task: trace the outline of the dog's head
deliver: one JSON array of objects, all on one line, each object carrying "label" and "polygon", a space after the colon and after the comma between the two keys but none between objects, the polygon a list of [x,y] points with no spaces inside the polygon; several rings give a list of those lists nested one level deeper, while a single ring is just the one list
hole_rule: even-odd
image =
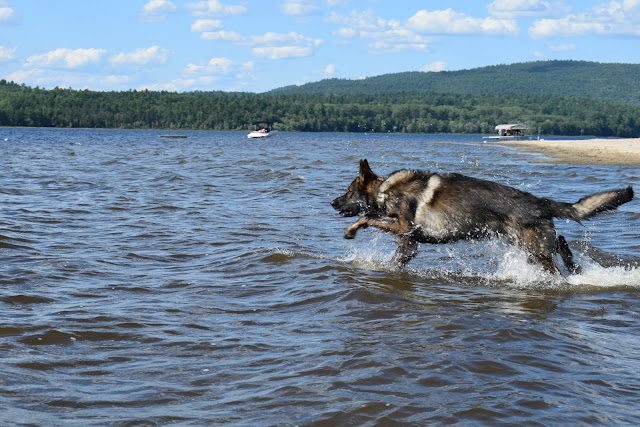
[{"label": "dog's head", "polygon": [[371,169],[366,159],[360,161],[360,171],[359,176],[352,181],[344,195],[332,200],[331,205],[334,209],[338,210],[341,215],[347,217],[355,216],[361,213],[368,213],[377,209],[376,201],[380,185],[384,180],[384,178],[378,177]]}]

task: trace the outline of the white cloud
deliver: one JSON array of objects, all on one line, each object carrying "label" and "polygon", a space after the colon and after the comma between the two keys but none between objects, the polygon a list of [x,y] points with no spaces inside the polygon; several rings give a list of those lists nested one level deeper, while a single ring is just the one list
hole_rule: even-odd
[{"label": "white cloud", "polygon": [[249,61],[242,63],[240,66],[240,71],[246,72],[251,71],[255,68],[255,62],[253,61]]},{"label": "white cloud", "polygon": [[314,51],[312,47],[308,46],[265,46],[261,47],[256,47],[252,49],[252,53],[254,56],[263,57],[268,59],[275,60],[290,58],[297,58],[311,56]]},{"label": "white cloud", "polygon": [[409,51],[429,52],[428,44],[431,40],[415,33],[405,28],[394,28],[389,30],[376,32],[360,31],[360,37],[373,40],[369,45],[370,52],[375,53],[393,53]]},{"label": "white cloud", "polygon": [[174,79],[167,83],[161,83],[143,86],[140,90],[147,89],[157,91],[164,90],[178,92],[185,92],[199,90],[205,91],[218,90],[223,90],[229,92],[245,90],[248,83],[242,80],[238,80],[238,77],[233,76],[201,75],[198,75]]},{"label": "white cloud", "polygon": [[214,30],[219,29],[223,27],[221,20],[207,19],[197,19],[191,26],[191,32],[208,32]]},{"label": "white cloud", "polygon": [[544,19],[536,21],[529,29],[529,34],[532,38],[537,39],[548,37],[586,35],[590,33],[601,34],[607,33],[606,25],[594,22],[585,22],[580,19],[576,20],[575,17],[567,17],[560,19]]},{"label": "white cloud", "polygon": [[0,45],[0,63],[3,62],[7,62],[12,60],[15,59],[15,53],[17,49],[17,47],[10,48],[10,47]]},{"label": "white cloud", "polygon": [[438,61],[427,64],[420,68],[420,71],[425,72],[437,72],[444,71],[446,68],[446,63],[442,61]]},{"label": "white cloud", "polygon": [[191,63],[189,63],[185,68],[183,72],[189,75],[198,73],[202,72],[205,68],[205,66],[198,65]]},{"label": "white cloud", "polygon": [[[316,69],[311,72],[317,78],[330,78],[334,77],[336,72],[336,68],[334,64],[329,64],[325,67],[320,69]],[[297,84],[303,84],[310,79],[306,76],[305,76]]]},{"label": "white cloud", "polygon": [[489,13],[494,16],[508,18],[538,16],[553,13],[556,8],[560,8],[560,6],[552,7],[548,2],[540,0],[495,0],[487,6]]},{"label": "white cloud", "polygon": [[10,74],[6,77],[7,80],[25,84],[31,86],[38,86],[46,88],[61,87],[72,87],[78,89],[109,90],[114,90],[114,85],[123,90],[130,87],[133,77],[124,75],[97,75],[75,71],[59,70],[55,70],[36,68],[37,69],[20,70]]},{"label": "white cloud", "polygon": [[146,48],[140,48],[133,52],[129,53],[121,53],[112,57],[110,60],[112,64],[121,65],[145,65],[154,63],[157,64],[162,64],[166,63],[169,54],[169,50],[160,47],[156,45]]},{"label": "white cloud", "polygon": [[572,12],[561,18],[553,19],[541,19],[534,22],[528,31],[531,38],[538,39],[550,37],[564,37],[594,35],[613,35],[640,36],[640,0],[624,0],[623,2],[613,1],[599,4],[583,12]]},{"label": "white cloud", "polygon": [[262,35],[245,36],[233,31],[220,30],[216,32],[204,32],[200,35],[202,39],[212,41],[227,41],[239,45],[252,46],[252,55],[272,59],[283,59],[291,57],[304,57],[312,55],[318,46],[322,43],[322,39],[313,39],[294,32],[286,33],[280,33],[268,32]]},{"label": "white cloud", "polygon": [[221,40],[235,43],[239,43],[247,39],[237,32],[231,31],[220,30],[215,32],[203,32],[200,37],[204,40],[211,41],[216,41]]},{"label": "white cloud", "polygon": [[212,58],[209,62],[206,67],[207,72],[218,74],[220,73],[225,74],[231,72],[234,66],[235,65],[233,61],[224,57],[219,58]]},{"label": "white cloud", "polygon": [[491,17],[483,18],[475,18],[463,13],[456,12],[450,8],[445,10],[430,11],[424,10],[420,10],[407,21],[407,26],[411,29],[420,33],[435,34],[461,34],[500,35],[516,35],[519,31],[516,21],[511,19],[499,19]]},{"label": "white cloud", "polygon": [[359,34],[358,33],[355,29],[351,28],[346,28],[346,27],[332,32],[332,34],[340,38],[345,39],[350,39],[355,37]]},{"label": "white cloud", "polygon": [[255,67],[255,63],[252,61],[238,63],[226,57],[215,57],[210,59],[205,65],[199,65],[191,63],[187,65],[183,71],[183,77],[172,81],[166,84],[152,86],[154,90],[170,90],[175,91],[224,89],[225,90],[238,90],[238,88],[247,85],[246,80],[249,79],[255,80],[257,77],[251,74]]},{"label": "white cloud", "polygon": [[376,54],[380,54],[397,53],[409,51],[425,52],[429,52],[429,48],[428,44],[412,43],[392,43],[381,41],[375,41],[368,44],[369,52]]},{"label": "white cloud", "polygon": [[324,72],[328,75],[334,75],[335,73],[335,65],[333,64],[328,64],[325,68]]},{"label": "white cloud", "polygon": [[248,38],[247,44],[253,46],[252,53],[255,56],[262,57],[273,60],[291,58],[307,57],[312,55],[317,47],[322,43],[322,39],[315,39],[309,38],[294,32],[284,34],[279,33],[268,32],[260,36],[252,36]]},{"label": "white cloud", "polygon": [[547,53],[540,51],[534,51],[532,55],[536,58],[545,58],[549,56],[548,53],[564,52],[575,51],[577,47],[573,44],[570,43],[566,44],[562,44],[556,45],[552,44],[548,44],[548,51]]},{"label": "white cloud", "polygon": [[347,16],[341,15],[334,12],[324,21],[331,23],[342,24],[341,28],[331,33],[344,41],[351,40],[358,37],[364,40],[370,40],[368,50],[372,53],[394,53],[412,50],[422,52],[426,52],[429,50],[428,45],[431,41],[431,39],[418,34],[410,29],[401,25],[398,21],[392,20],[388,20],[378,17],[373,10],[368,10],[360,13],[353,11]]},{"label": "white cloud", "polygon": [[622,4],[624,9],[627,10],[640,9],[640,0],[623,0]]},{"label": "white cloud", "polygon": [[559,45],[550,45],[548,49],[552,52],[560,52],[573,51],[577,50],[575,44],[563,44]]},{"label": "white cloud", "polygon": [[15,24],[19,21],[19,17],[13,8],[8,6],[2,2],[0,2],[0,24]]},{"label": "white cloud", "polygon": [[291,15],[300,16],[307,15],[318,14],[322,12],[322,10],[314,4],[312,0],[285,0],[281,5],[281,10],[284,14]]},{"label": "white cloud", "polygon": [[348,28],[360,30],[377,31],[383,31],[389,28],[396,28],[400,26],[400,22],[393,20],[387,20],[376,16],[375,11],[371,9],[358,13],[357,11],[353,11],[347,16],[341,15],[333,11],[325,21],[331,23],[341,24]]},{"label": "white cloud", "polygon": [[213,57],[204,65],[197,65],[192,63],[188,64],[184,71],[185,74],[190,76],[198,74],[203,75],[222,75],[234,73],[246,73],[252,71],[255,65],[253,61],[244,62],[239,64],[228,58],[224,57]]},{"label": "white cloud", "polygon": [[76,68],[82,67],[94,63],[98,63],[107,52],[102,49],[77,49],[75,50],[60,48],[44,54],[36,55],[27,58],[24,66],[33,67],[40,67],[44,68],[53,67]]},{"label": "white cloud", "polygon": [[[11,81],[18,83],[22,83],[31,85],[35,86],[42,84],[36,80],[45,75],[45,71],[40,69],[31,69],[29,70],[19,70],[12,73],[6,76],[6,80]],[[51,77],[51,74],[47,72],[46,75]]]},{"label": "white cloud", "polygon": [[216,78],[211,76],[200,76],[192,78],[181,78],[172,80],[168,83],[146,85],[140,89],[146,89],[154,91],[159,91],[182,92],[192,90],[211,90],[213,89],[212,85],[216,82]]},{"label": "white cloud", "polygon": [[241,85],[248,85],[244,80],[250,79],[255,81],[259,79],[258,75],[253,74],[255,67],[255,61],[248,61],[239,65],[239,66],[236,72],[235,77]]},{"label": "white cloud", "polygon": [[139,15],[140,19],[144,21],[161,21],[167,19],[168,15],[177,12],[177,6],[173,3],[167,0],[151,0],[143,6],[141,11]]},{"label": "white cloud", "polygon": [[247,7],[243,5],[226,5],[217,0],[208,0],[204,1],[187,3],[185,6],[192,11],[194,16],[203,17],[211,17],[234,16],[247,14],[248,10]]},{"label": "white cloud", "polygon": [[248,38],[250,44],[257,45],[267,45],[271,46],[292,45],[290,44],[299,45],[301,44],[306,45],[311,45],[318,44],[323,40],[319,39],[314,40],[294,32],[286,33],[280,33],[268,32],[263,35],[252,36]]},{"label": "white cloud", "polygon": [[335,6],[346,5],[356,0],[326,0],[326,3],[330,6]]},{"label": "white cloud", "polygon": [[102,76],[102,81],[110,87],[114,86],[115,85],[122,85],[127,84],[133,80],[132,76],[124,75],[108,75],[103,77]]}]

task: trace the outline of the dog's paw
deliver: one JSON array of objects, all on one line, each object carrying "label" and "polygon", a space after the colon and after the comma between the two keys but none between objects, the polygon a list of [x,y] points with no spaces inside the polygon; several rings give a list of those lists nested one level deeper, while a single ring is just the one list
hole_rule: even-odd
[{"label": "dog's paw", "polygon": [[356,229],[348,228],[345,233],[344,236],[345,239],[353,239],[355,236],[357,231],[357,227]]},{"label": "dog's paw", "polygon": [[582,274],[582,267],[578,265],[574,264],[573,265],[567,266],[567,268],[570,274],[575,275]]}]

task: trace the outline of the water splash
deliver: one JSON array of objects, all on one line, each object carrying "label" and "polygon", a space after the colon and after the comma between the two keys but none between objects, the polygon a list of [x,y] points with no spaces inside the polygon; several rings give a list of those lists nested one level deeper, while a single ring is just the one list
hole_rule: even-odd
[{"label": "water splash", "polygon": [[[578,274],[569,274],[558,256],[556,261],[560,274],[554,275],[544,270],[541,266],[529,263],[525,251],[497,240],[489,240],[477,242],[462,242],[451,245],[439,246],[421,245],[420,254],[406,266],[405,270],[418,276],[431,278],[435,276],[455,282],[527,289],[543,289],[566,290],[588,287],[603,288],[640,287],[640,268],[636,265],[616,265],[604,266],[597,260],[574,249],[574,257],[583,270]],[[353,246],[348,254],[337,260],[351,264],[355,267],[375,271],[397,272],[400,268],[392,263],[394,248],[390,249],[379,237],[375,237],[365,246]]]},{"label": "water splash", "polygon": [[393,265],[392,260],[394,252],[387,247],[380,239],[381,234],[376,234],[367,246],[354,246],[350,248],[349,252],[342,257],[338,257],[338,261],[351,264],[358,268],[374,271],[388,271],[397,270],[398,267]]},{"label": "water splash", "polygon": [[566,277],[567,283],[573,286],[578,287],[586,286],[600,288],[618,288],[625,287],[640,288],[640,269],[636,266],[626,265],[628,266],[603,266],[592,260],[582,263],[583,271],[579,274]]}]

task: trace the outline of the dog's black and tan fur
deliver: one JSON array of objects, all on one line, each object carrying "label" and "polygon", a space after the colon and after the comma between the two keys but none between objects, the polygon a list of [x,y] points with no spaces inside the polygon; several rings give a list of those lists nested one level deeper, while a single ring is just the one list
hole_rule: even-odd
[{"label": "dog's black and tan fur", "polygon": [[372,226],[396,235],[399,245],[393,260],[403,266],[416,255],[419,243],[446,243],[464,239],[472,239],[486,237],[501,237],[525,250],[529,255],[530,262],[537,263],[553,274],[557,271],[553,259],[555,253],[559,254],[570,272],[575,273],[580,269],[573,261],[573,257],[565,239],[556,235],[553,218],[568,218],[579,222],[604,211],[615,209],[633,198],[632,187],[602,192],[584,197],[574,204],[559,202],[533,195],[505,185],[452,173],[439,174],[412,170],[400,170],[392,173],[386,179],[378,176],[370,168],[367,160],[360,160],[360,175],[353,181],[344,195],[332,201],[331,205],[344,216],[365,215],[346,229],[345,238],[353,238],[359,229]]}]

